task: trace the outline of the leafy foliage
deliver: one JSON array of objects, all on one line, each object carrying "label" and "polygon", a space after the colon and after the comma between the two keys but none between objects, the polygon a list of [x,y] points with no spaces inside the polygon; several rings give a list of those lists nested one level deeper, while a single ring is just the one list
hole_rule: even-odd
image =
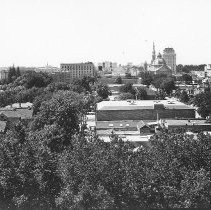
[{"label": "leafy foliage", "polygon": [[141,77],[142,81],[143,84],[148,86],[152,84],[153,79],[153,75],[149,72],[141,72],[139,76]]},{"label": "leafy foliage", "polygon": [[137,90],[137,99],[144,100],[146,100],[148,96],[147,93],[146,89],[141,87],[138,87]]},{"label": "leafy foliage", "polygon": [[131,99],[135,99],[134,95],[130,93],[121,93],[118,97],[119,100],[124,100]]},{"label": "leafy foliage", "polygon": [[126,84],[120,87],[120,92],[125,93],[129,93],[133,95],[134,97],[136,93],[136,92],[132,84],[128,83],[129,84]]},{"label": "leafy foliage", "polygon": [[182,64],[178,64],[180,65],[177,65],[176,70],[177,68],[177,72],[191,73],[189,72],[193,71],[204,71],[204,68],[205,64],[197,65],[185,65],[183,66]]},{"label": "leafy foliage", "polygon": [[190,99],[186,91],[183,90],[180,95],[179,97],[180,101],[184,103],[188,103]]},{"label": "leafy foliage", "polygon": [[194,96],[193,100],[192,98],[192,103],[199,108],[197,110],[198,112],[202,117],[206,117],[210,115],[211,113],[211,92],[206,91],[201,93],[200,93]]},{"label": "leafy foliage", "polygon": [[104,84],[100,83],[98,85],[97,83],[96,91],[99,97],[104,98],[102,99],[107,99],[110,94],[111,96],[111,92],[108,86]]},{"label": "leafy foliage", "polygon": [[123,82],[121,76],[119,76],[115,79],[115,83],[118,84],[122,84]]}]

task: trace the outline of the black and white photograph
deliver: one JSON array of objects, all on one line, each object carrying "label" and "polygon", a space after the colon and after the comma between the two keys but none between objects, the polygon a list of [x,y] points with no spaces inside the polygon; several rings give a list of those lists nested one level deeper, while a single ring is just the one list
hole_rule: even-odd
[{"label": "black and white photograph", "polygon": [[211,0],[0,0],[0,210],[99,210],[184,209],[211,209]]}]

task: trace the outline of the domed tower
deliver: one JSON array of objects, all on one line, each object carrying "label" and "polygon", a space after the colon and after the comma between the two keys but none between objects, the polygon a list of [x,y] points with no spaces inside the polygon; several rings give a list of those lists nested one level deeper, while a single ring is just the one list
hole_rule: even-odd
[{"label": "domed tower", "polygon": [[166,63],[164,59],[162,57],[161,53],[158,53],[157,57],[152,64],[155,65],[159,66],[166,65]]}]

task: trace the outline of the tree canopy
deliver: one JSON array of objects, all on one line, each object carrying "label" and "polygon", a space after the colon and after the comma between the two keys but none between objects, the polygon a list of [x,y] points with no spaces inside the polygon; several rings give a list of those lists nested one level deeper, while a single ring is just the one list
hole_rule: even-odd
[{"label": "tree canopy", "polygon": [[192,100],[193,105],[194,105],[198,107],[197,111],[202,117],[206,117],[210,115],[211,113],[211,92],[207,91],[200,93],[194,96],[194,98]]}]

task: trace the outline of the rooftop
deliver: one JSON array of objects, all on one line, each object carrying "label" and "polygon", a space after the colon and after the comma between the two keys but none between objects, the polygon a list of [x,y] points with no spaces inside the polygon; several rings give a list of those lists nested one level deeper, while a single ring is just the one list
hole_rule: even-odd
[{"label": "rooftop", "polygon": [[34,105],[32,103],[28,102],[26,103],[20,103],[22,104],[16,103],[12,104],[12,107],[9,105],[4,108],[7,108],[9,109],[14,108],[20,108],[20,104],[21,106],[21,108],[30,108]]},{"label": "rooftop", "polygon": [[125,100],[121,101],[103,101],[97,104],[97,110],[130,110],[149,109],[154,109],[154,105],[161,105],[165,107],[163,108],[170,109],[194,109],[194,108],[183,103],[175,100],[126,100],[128,101]]},{"label": "rooftop", "polygon": [[170,126],[178,126],[193,125],[211,125],[211,123],[206,122],[206,120],[198,119],[177,119],[179,120],[175,119],[165,119],[165,122]]},{"label": "rooftop", "polygon": [[121,121],[97,121],[96,124],[96,128],[99,129],[105,129],[120,128],[120,129],[123,128],[132,128],[136,127],[135,128],[139,127],[140,128],[144,126],[145,125],[146,125],[144,121],[136,120],[123,120]]},{"label": "rooftop", "polygon": [[32,118],[33,110],[31,109],[24,109],[26,108],[18,109],[4,109],[4,108],[2,109],[1,107],[0,112],[0,113],[4,114],[6,117],[11,118],[17,118],[26,119],[30,119]]},{"label": "rooftop", "polygon": [[82,62],[80,63],[61,63],[61,65],[88,65],[86,64],[91,65],[95,65],[91,62],[87,62],[83,63]]},{"label": "rooftop", "polygon": [[[147,135],[143,136],[137,135],[131,135],[123,136],[125,135],[121,136],[122,135],[118,136],[121,137],[123,141],[138,142],[148,142],[150,138],[152,135]],[[103,136],[100,136],[99,138],[106,142],[110,142],[111,140],[109,136],[107,135]]]}]

